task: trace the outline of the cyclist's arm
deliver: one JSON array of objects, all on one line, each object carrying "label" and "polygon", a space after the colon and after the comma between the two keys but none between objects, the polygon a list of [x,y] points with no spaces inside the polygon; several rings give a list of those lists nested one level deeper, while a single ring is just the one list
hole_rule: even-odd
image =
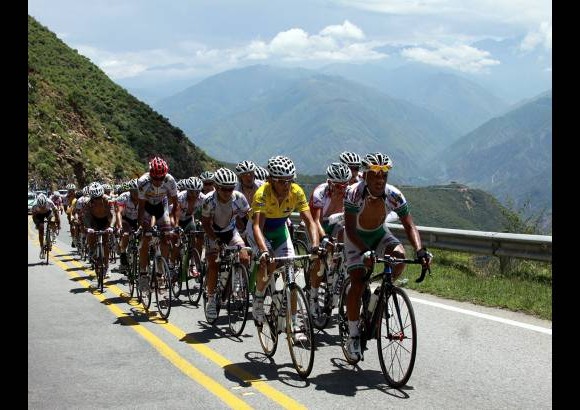
[{"label": "cyclist's arm", "polygon": [[317,247],[319,244],[319,234],[318,225],[313,219],[310,210],[305,210],[300,212],[301,219],[305,222],[310,239],[312,247]]},{"label": "cyclist's arm", "polygon": [[145,199],[141,199],[140,197],[139,201],[138,210],[138,217],[137,217],[139,225],[143,228],[141,229],[144,230],[146,229],[143,218],[144,218],[144,209],[146,201]]},{"label": "cyclist's arm", "polygon": [[421,240],[420,235],[416,226],[410,213],[409,213],[404,216],[399,218],[405,230],[408,239],[410,243],[416,251],[422,248],[422,244]]},{"label": "cyclist's arm", "polygon": [[317,231],[318,229],[319,238],[321,238],[326,234],[321,224],[321,222],[322,208],[315,207],[311,207],[311,212],[312,218],[314,222],[316,225]]},{"label": "cyclist's arm", "polygon": [[369,250],[368,246],[364,243],[358,234],[356,229],[357,213],[349,212],[345,211],[344,216],[344,221],[345,233],[349,239],[356,247],[360,249],[361,254]]},{"label": "cyclist's arm", "polygon": [[213,241],[217,241],[217,236],[213,228],[212,224],[212,220],[211,216],[202,216],[201,220],[205,233],[208,237],[210,239]]},{"label": "cyclist's arm", "polygon": [[268,250],[265,239],[262,231],[266,218],[265,214],[261,212],[258,212],[253,215],[252,227],[255,241],[260,251],[263,252],[269,251]]},{"label": "cyclist's arm", "polygon": [[171,204],[173,204],[172,211],[173,217],[172,222],[175,228],[176,227],[177,227],[179,222],[180,208],[179,203],[178,205],[177,195],[173,195],[175,196],[168,196],[168,198]]}]

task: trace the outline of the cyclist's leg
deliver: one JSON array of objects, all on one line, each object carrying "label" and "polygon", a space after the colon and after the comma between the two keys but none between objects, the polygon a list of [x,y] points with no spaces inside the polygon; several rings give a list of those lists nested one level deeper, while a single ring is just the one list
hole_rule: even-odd
[{"label": "cyclist's leg", "polygon": [[[405,258],[405,251],[404,247],[400,241],[395,237],[394,237],[390,231],[387,231],[381,240],[379,244],[376,249],[377,255],[390,255],[399,258]],[[401,274],[404,270],[406,265],[404,264],[398,264],[393,267],[393,281],[395,281]]]}]

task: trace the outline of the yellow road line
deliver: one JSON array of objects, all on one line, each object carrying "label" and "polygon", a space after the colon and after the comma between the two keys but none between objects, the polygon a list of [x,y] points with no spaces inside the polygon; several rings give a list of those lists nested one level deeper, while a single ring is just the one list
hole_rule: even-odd
[{"label": "yellow road line", "polygon": [[[306,407],[278,390],[268,385],[267,381],[262,380],[258,377],[236,366],[230,361],[204,344],[196,343],[188,343],[188,345],[229,373],[246,383],[251,385],[267,397],[274,401],[284,408],[291,409],[305,409]],[[165,330],[178,338],[178,340],[182,340],[188,335],[182,330],[173,324],[165,322],[158,322]],[[133,324],[139,324],[129,317],[128,314],[116,306],[108,305],[109,308],[120,318],[124,320],[131,320]],[[114,285],[105,285],[118,296],[129,299],[126,294],[121,289]],[[69,266],[51,256],[52,259],[71,276],[78,277],[75,273],[66,271]],[[152,337],[156,338],[156,336],[142,326],[132,326],[133,329],[141,328],[150,333]],[[179,357],[177,353],[170,349],[165,343],[158,339],[160,343],[167,347],[172,354]],[[84,267],[84,265],[73,259],[72,263],[79,267]],[[93,294],[102,301],[106,298],[99,294]],[[90,287],[89,282],[83,281],[86,288]],[[191,377],[188,373],[175,363],[178,368]],[[166,354],[154,345],[161,353],[169,359]],[[54,248],[61,252],[65,252],[54,246]],[[121,312],[120,316],[116,311]],[[193,366],[188,365],[197,371]]]}]

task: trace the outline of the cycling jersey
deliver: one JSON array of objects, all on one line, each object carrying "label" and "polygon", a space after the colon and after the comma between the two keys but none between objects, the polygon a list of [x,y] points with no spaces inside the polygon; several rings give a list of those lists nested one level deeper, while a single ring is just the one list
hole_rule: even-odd
[{"label": "cycling jersey", "polygon": [[56,208],[56,206],[53,201],[48,198],[46,200],[46,206],[42,207],[40,207],[37,203],[37,201],[34,202],[31,209],[31,213],[34,214],[38,213],[40,214],[44,214],[49,212]]},{"label": "cycling jersey", "polygon": [[200,192],[198,196],[193,205],[192,213],[188,213],[188,207],[187,190],[179,191],[177,200],[181,210],[180,215],[180,221],[184,221],[188,220],[192,218],[192,214],[197,214],[198,210],[202,208],[203,202],[207,196],[207,195]]},{"label": "cycling jersey", "polygon": [[252,204],[252,215],[256,213],[263,213],[266,218],[264,228],[264,232],[270,231],[282,226],[286,226],[286,221],[292,212],[301,212],[309,210],[309,206],[302,188],[297,183],[291,183],[290,192],[280,205],[269,181],[258,188],[255,194]]},{"label": "cycling jersey", "polygon": [[217,191],[213,190],[207,195],[203,202],[201,214],[204,217],[210,218],[213,225],[213,228],[216,233],[230,231],[236,228],[236,217],[242,218],[247,215],[250,208],[249,204],[246,198],[241,192],[234,190],[230,201],[224,204],[217,199]]},{"label": "cycling jersey", "polygon": [[153,183],[148,172],[147,172],[138,179],[138,185],[139,199],[144,200],[150,204],[153,205],[163,204],[163,208],[167,209],[168,202],[167,197],[173,197],[177,195],[177,185],[173,176],[169,174],[166,175],[161,185],[157,188]]},{"label": "cycling jersey", "polygon": [[126,217],[132,220],[136,220],[138,216],[138,203],[133,202],[130,195],[129,191],[123,193],[117,197],[115,203],[120,209],[121,215]]},{"label": "cycling jersey", "polygon": [[[360,181],[356,183],[348,186],[344,201],[345,213],[355,213],[360,214],[364,208],[364,201],[368,194],[365,181]],[[400,190],[394,186],[387,183],[385,187],[385,190],[382,196],[386,207],[387,214],[391,211],[396,212],[399,217],[403,217],[409,214],[409,209],[408,204],[404,196]],[[357,219],[357,228],[358,226],[358,217]]]}]

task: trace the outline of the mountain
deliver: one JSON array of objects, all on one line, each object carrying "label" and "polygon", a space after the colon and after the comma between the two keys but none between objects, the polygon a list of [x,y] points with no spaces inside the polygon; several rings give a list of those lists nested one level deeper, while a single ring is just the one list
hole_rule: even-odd
[{"label": "mountain", "polygon": [[430,161],[432,165],[424,170],[425,174],[437,176],[439,181],[453,180],[488,191],[505,203],[512,200],[519,207],[529,201],[532,210],[538,211],[545,208],[551,215],[552,201],[552,94],[550,90],[525,103],[516,105],[514,109],[503,115],[489,121],[451,145],[444,155],[439,155],[436,161]]},{"label": "mountain", "polygon": [[419,63],[405,63],[391,68],[393,63],[378,62],[373,64],[335,64],[324,67],[323,72],[338,75],[357,82],[364,84],[395,98],[403,99],[415,105],[426,108],[434,113],[452,129],[457,137],[464,135],[498,114],[507,107],[507,103],[478,84],[451,70]]},{"label": "mountain", "polygon": [[458,135],[428,110],[405,101],[393,98],[362,85],[337,76],[330,76],[307,70],[281,69],[267,66],[253,66],[242,69],[228,71],[212,77],[157,105],[157,109],[185,131],[194,141],[211,155],[224,161],[235,162],[249,158],[263,165],[269,157],[278,154],[287,155],[295,161],[299,173],[318,174],[324,171],[328,163],[337,160],[340,152],[347,150],[363,153],[374,151],[387,152],[394,160],[399,180],[412,181],[418,167],[432,151],[440,149],[452,142]]},{"label": "mountain", "polygon": [[215,167],[218,163],[193,144],[180,129],[171,125],[168,120],[109,79],[98,67],[69,47],[33,18],[28,15],[28,171],[29,181],[33,180],[46,187],[50,182],[61,186],[68,182],[75,182],[79,187],[95,180],[111,182],[140,176],[146,169],[147,160],[151,154],[161,154],[168,160],[171,174],[179,178],[188,177],[210,167]]}]

